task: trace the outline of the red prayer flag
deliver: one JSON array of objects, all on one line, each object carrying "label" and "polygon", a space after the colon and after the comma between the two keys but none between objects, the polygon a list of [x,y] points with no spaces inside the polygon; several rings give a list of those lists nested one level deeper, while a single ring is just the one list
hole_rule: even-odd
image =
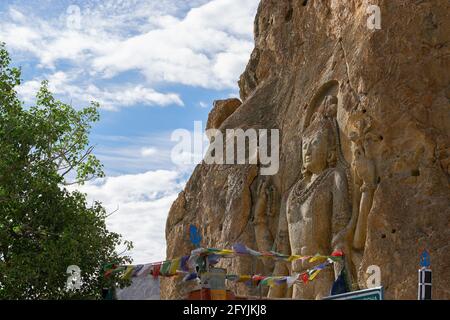
[{"label": "red prayer flag", "polygon": [[342,250],[338,250],[334,251],[331,255],[331,256],[336,257],[340,257],[344,256],[344,254]]},{"label": "red prayer flag", "polygon": [[104,277],[107,278],[110,276],[111,276],[113,269],[111,269],[109,270],[104,273]]},{"label": "red prayer flag", "polygon": [[115,269],[119,268],[118,267],[116,264],[112,264],[110,269],[109,269],[104,273],[104,277],[107,278],[111,276]]},{"label": "red prayer flag", "polygon": [[300,275],[303,282],[306,283],[309,281],[309,277],[307,273],[304,273]]},{"label": "red prayer flag", "polygon": [[152,268],[151,272],[152,276],[156,279],[158,278],[160,274],[161,266],[163,264],[155,264],[157,265],[153,265]]}]

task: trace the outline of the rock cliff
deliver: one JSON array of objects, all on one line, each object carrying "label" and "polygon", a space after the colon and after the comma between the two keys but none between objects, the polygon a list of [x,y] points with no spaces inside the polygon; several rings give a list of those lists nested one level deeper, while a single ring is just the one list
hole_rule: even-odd
[{"label": "rock cliff", "polygon": [[[315,243],[297,243],[302,239],[307,242],[324,240],[332,236],[325,227],[306,231],[314,233],[311,237],[298,236],[308,228],[295,219],[298,210],[321,225],[326,226],[327,214],[333,215],[334,209],[321,211],[314,207],[314,194],[334,208],[338,205],[349,212],[345,247],[353,279],[353,289],[366,288],[368,266],[379,265],[387,299],[417,299],[417,273],[420,252],[426,248],[430,253],[433,272],[433,299],[450,299],[450,260],[448,256],[450,238],[450,2],[446,0],[347,0],[261,0],[255,21],[255,48],[245,71],[239,81],[241,103],[235,99],[216,103],[208,122],[209,127],[224,130],[230,128],[280,129],[280,168],[275,176],[260,175],[260,165],[198,165],[169,212],[166,229],[168,258],[177,257],[193,250],[188,233],[190,223],[199,226],[203,236],[202,247],[228,248],[238,241],[258,250],[273,250],[288,254],[314,249]],[[337,141],[324,148],[337,158],[318,171],[319,180],[322,171],[345,180],[345,186],[334,183],[314,183],[314,165],[309,171],[305,163],[306,133],[324,131],[317,117],[328,118],[333,130],[326,133]],[[287,274],[297,267],[285,263],[239,258],[220,262],[230,272],[245,274]],[[186,290],[173,279],[164,281],[165,298],[181,298]],[[369,28],[368,21],[371,17],[370,4],[380,7],[381,28]],[[292,291],[282,287],[265,293],[275,297],[292,297]],[[254,289],[236,285],[233,289],[240,294],[259,294]],[[327,104],[334,105],[333,115],[325,116]],[[333,242],[327,240],[322,249],[333,249]],[[308,294],[298,291],[296,298],[310,298]],[[305,200],[296,206],[293,202],[297,197]]]}]

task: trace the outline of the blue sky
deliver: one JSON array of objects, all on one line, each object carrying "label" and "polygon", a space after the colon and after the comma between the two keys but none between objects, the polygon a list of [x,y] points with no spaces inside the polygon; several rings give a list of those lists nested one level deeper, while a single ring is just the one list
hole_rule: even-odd
[{"label": "blue sky", "polygon": [[109,211],[119,210],[108,219],[108,227],[134,242],[136,248],[131,252],[136,264],[162,260],[165,254],[164,228],[168,210],[192,171],[193,166],[178,166],[171,161],[170,152],[175,143],[170,140],[171,133],[178,128],[193,130],[195,121],[205,122],[214,100],[238,96],[237,80],[244,69],[253,48],[253,22],[259,0],[46,0],[35,1],[19,0],[1,0],[0,5],[0,41],[5,42],[15,64],[22,67],[23,83],[18,92],[26,104],[32,104],[40,82],[45,79],[50,80],[50,88],[58,98],[77,107],[84,107],[93,99],[101,104],[101,121],[92,129],[91,142],[96,146],[95,153],[104,164],[107,178],[91,182],[79,189],[88,194],[89,199],[102,201]]}]

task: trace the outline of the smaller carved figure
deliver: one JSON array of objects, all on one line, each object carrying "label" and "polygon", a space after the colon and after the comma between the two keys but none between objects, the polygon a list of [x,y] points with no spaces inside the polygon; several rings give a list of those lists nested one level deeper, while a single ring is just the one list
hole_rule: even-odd
[{"label": "smaller carved figure", "polygon": [[371,128],[371,122],[366,120],[360,120],[358,124],[358,132],[354,132],[350,137],[353,142],[353,161],[352,166],[354,169],[359,182],[361,196],[359,204],[359,210],[357,218],[356,227],[353,239],[353,248],[357,250],[363,250],[365,245],[367,232],[367,221],[369,213],[372,207],[373,198],[377,183],[377,177],[375,163],[371,151],[371,146],[378,138],[374,134],[370,132]]}]

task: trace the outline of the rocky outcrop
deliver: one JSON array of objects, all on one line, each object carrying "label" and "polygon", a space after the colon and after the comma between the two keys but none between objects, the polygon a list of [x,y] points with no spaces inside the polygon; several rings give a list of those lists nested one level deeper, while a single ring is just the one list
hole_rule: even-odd
[{"label": "rocky outcrop", "polygon": [[[425,1],[385,0],[314,1],[262,0],[255,21],[255,47],[247,67],[239,82],[243,104],[222,116],[210,115],[221,130],[232,128],[276,128],[280,130],[280,170],[273,176],[261,176],[259,165],[198,165],[186,186],[170,210],[166,230],[168,258],[176,257],[192,250],[188,233],[190,223],[199,226],[203,236],[202,246],[223,248],[239,242],[259,250],[274,250],[288,254],[314,247],[315,243],[298,243],[305,228],[295,217],[299,209],[322,226],[330,225],[333,231],[322,231],[302,241],[311,242],[331,238],[321,245],[325,250],[340,246],[345,247],[352,276],[354,289],[366,287],[367,267],[378,264],[387,299],[416,299],[419,253],[426,248],[430,252],[433,271],[433,298],[450,299],[450,260],[448,254],[450,239],[450,47],[450,2],[446,0]],[[241,258],[222,261],[229,272],[271,274],[286,274],[299,266]],[[307,140],[323,131],[324,126],[333,126],[326,132],[337,141],[323,148],[325,157],[335,156],[334,161],[307,168],[309,157],[305,158]],[[333,208],[342,203],[341,210],[318,211],[308,204],[317,192]],[[381,29],[369,29],[367,22],[371,14],[367,10],[370,4],[379,6],[381,14]],[[174,280],[164,282],[166,297],[181,297]],[[268,294],[275,296],[292,296],[292,292],[282,287]],[[253,288],[234,287],[238,294],[255,294]],[[317,297],[314,292],[307,293],[297,290],[296,298]],[[335,231],[345,230],[340,241],[331,241]],[[349,214],[338,216],[342,210],[348,210]],[[335,108],[331,115],[325,108]],[[289,199],[301,201],[296,206]],[[322,179],[315,183],[315,175]]]},{"label": "rocky outcrop", "polygon": [[222,123],[230,116],[231,116],[242,103],[239,99],[233,98],[232,99],[222,100],[218,100],[214,102],[213,108],[209,114],[207,123],[206,130],[211,129],[219,129]]}]

